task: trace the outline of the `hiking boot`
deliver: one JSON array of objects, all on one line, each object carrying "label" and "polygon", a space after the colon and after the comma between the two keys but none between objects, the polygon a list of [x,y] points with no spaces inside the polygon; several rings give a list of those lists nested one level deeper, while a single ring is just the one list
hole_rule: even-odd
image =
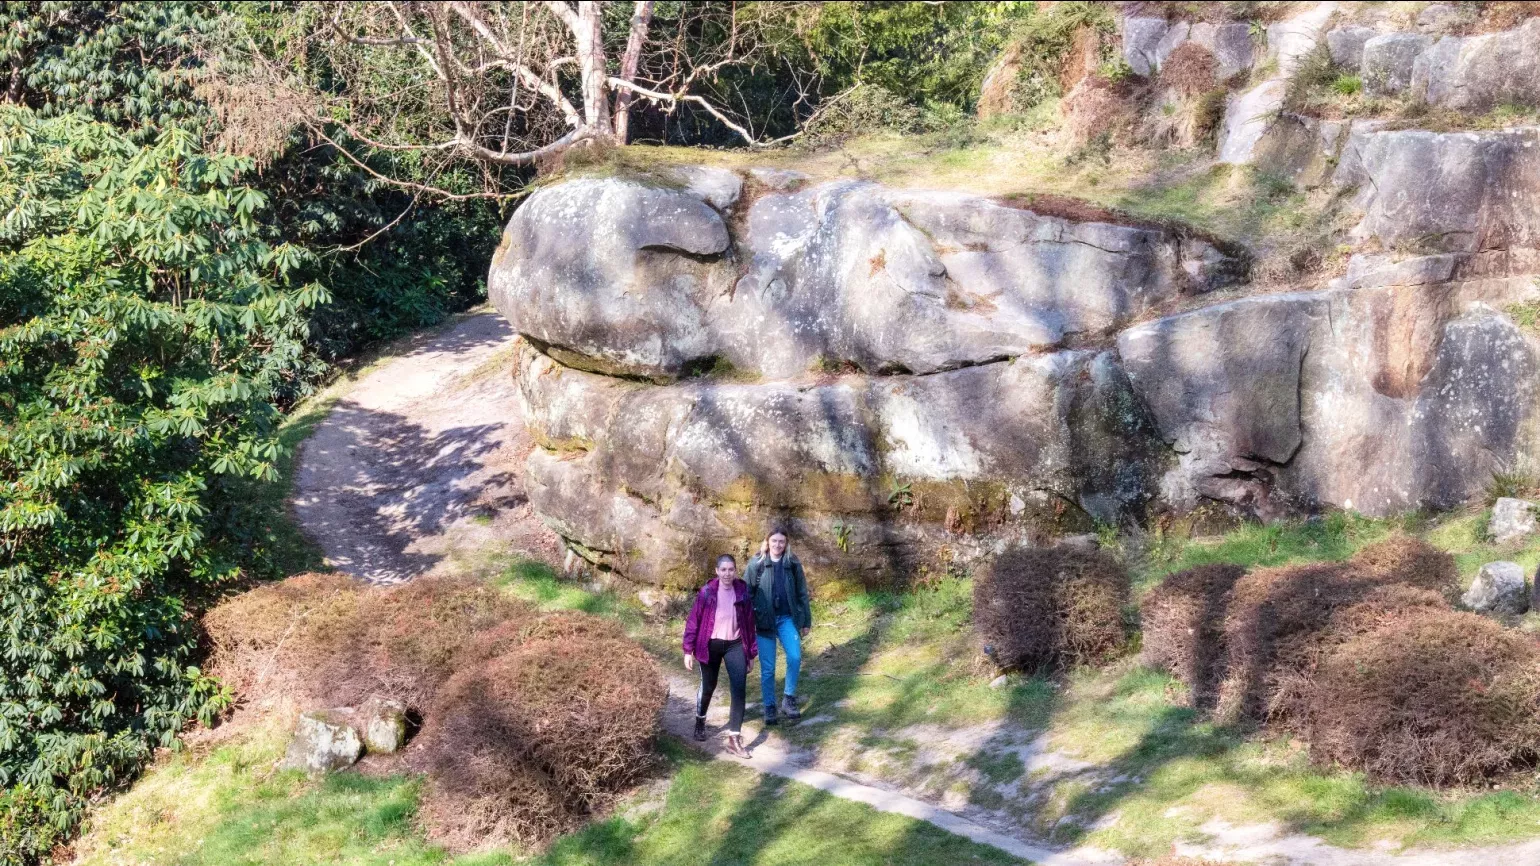
[{"label": "hiking boot", "polygon": [[765,725],[770,726],[777,725],[779,721],[778,717],[777,708],[774,704],[764,705],[764,710],[763,721]]},{"label": "hiking boot", "polygon": [[708,739],[706,729],[706,720],[704,716],[697,716],[695,719],[694,732],[693,737],[696,741],[703,742]]},{"label": "hiking boot", "polygon": [[797,696],[793,695],[785,695],[782,700],[781,710],[789,721],[794,721],[800,720],[801,716]]},{"label": "hiking boot", "polygon": [[746,760],[752,758],[751,753],[747,750],[742,742],[741,735],[735,734],[731,734],[726,738],[725,749],[730,755]]}]

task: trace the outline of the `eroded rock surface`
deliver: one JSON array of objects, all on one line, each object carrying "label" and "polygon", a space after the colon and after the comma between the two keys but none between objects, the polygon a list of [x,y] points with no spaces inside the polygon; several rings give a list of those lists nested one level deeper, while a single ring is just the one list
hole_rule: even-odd
[{"label": "eroded rock surface", "polygon": [[[536,449],[527,462],[530,503],[583,557],[648,585],[694,587],[711,552],[746,549],[773,519],[792,521],[802,557],[819,576],[871,582],[987,555],[1004,544],[1212,504],[1263,518],[1343,507],[1375,515],[1456,505],[1480,492],[1493,472],[1536,450],[1537,342],[1508,315],[1514,304],[1540,301],[1540,255],[1511,201],[1488,196],[1456,206],[1466,173],[1511,177],[1454,161],[1418,188],[1401,148],[1462,146],[1403,134],[1354,132],[1366,151],[1351,172],[1376,179],[1361,233],[1374,238],[1419,220],[1467,227],[1472,238],[1429,256],[1359,255],[1334,283],[1301,291],[1208,299],[1245,270],[1216,245],[1168,230],[1059,215],[958,193],[897,190],[851,180],[822,183],[687,171],[667,179],[574,180],[541,190],[515,216],[490,281],[495,302],[522,335],[515,379]],[[620,220],[679,219],[668,231],[622,225]]]}]

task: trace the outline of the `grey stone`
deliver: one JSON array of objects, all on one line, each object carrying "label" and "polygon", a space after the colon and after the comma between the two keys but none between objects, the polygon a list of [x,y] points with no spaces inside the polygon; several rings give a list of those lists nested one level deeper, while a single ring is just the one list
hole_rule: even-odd
[{"label": "grey stone", "polygon": [[749,169],[748,174],[756,182],[773,191],[780,192],[788,192],[797,190],[806,184],[810,179],[808,174],[792,170],[757,167]]},{"label": "grey stone", "polygon": [[[1290,461],[1302,442],[1299,414],[1301,360],[1309,346],[1313,316],[1322,304],[1316,295],[1291,295],[1234,301],[1136,326],[1119,334],[1118,351],[1136,391],[1149,408],[1162,437],[1179,456],[1179,463],[1161,483],[1165,500],[1191,508],[1201,496],[1239,503],[1267,511],[1270,499],[1269,484],[1256,470]],[[1265,341],[1250,338],[1256,334],[1267,334]]]},{"label": "grey stone", "polygon": [[1324,41],[1327,24],[1335,10],[1335,4],[1321,2],[1296,17],[1270,25],[1268,29],[1268,47],[1270,56],[1277,61],[1277,72],[1229,100],[1219,134],[1218,158],[1221,163],[1242,165],[1255,163],[1257,146],[1282,111],[1290,79],[1304,59]]},{"label": "grey stone", "polygon": [[405,746],[407,733],[407,711],[405,705],[398,701],[376,697],[368,700],[357,711],[357,725],[362,730],[363,744],[369,754],[394,754]]},{"label": "grey stone", "polygon": [[1446,283],[1272,295],[1221,304],[1135,326],[1119,336],[1119,353],[1133,386],[1178,457],[1161,482],[1161,499],[1179,508],[1214,499],[1264,517],[1326,505],[1382,516],[1420,508],[1450,508],[1478,493],[1493,471],[1532,443],[1537,374],[1540,367],[1535,348],[1511,321],[1482,302],[1462,302]]},{"label": "grey stone", "polygon": [[1534,247],[1540,243],[1540,131],[1534,127],[1499,131],[1441,133],[1419,130],[1371,131],[1353,133],[1333,180],[1336,185],[1358,187],[1357,204],[1366,214],[1354,231],[1355,240],[1376,241],[1385,248],[1413,247],[1427,253]]},{"label": "grey stone", "polygon": [[1414,66],[1417,60],[1432,44],[1432,39],[1426,35],[1405,33],[1392,33],[1373,37],[1365,43],[1363,49],[1362,74],[1365,91],[1372,95],[1394,95],[1406,90],[1412,83]]},{"label": "grey stone", "polygon": [[1164,58],[1159,53],[1159,45],[1170,29],[1170,23],[1164,18],[1135,16],[1122,19],[1123,47],[1123,56],[1133,73],[1141,77],[1150,77],[1158,70],[1159,64]]},{"label": "grey stone", "polygon": [[1189,40],[1206,48],[1214,55],[1216,77],[1221,82],[1227,82],[1238,77],[1250,69],[1255,59],[1255,50],[1249,24],[1242,22],[1219,23],[1201,22],[1192,25]]},{"label": "grey stone", "polygon": [[706,300],[729,288],[730,272],[714,264],[728,248],[728,234],[721,216],[700,198],[687,192],[618,179],[578,179],[535,192],[515,213],[494,256],[488,294],[521,334],[557,347],[571,361],[605,371],[656,377],[674,375],[692,360],[711,353],[703,312]]},{"label": "grey stone", "polygon": [[1258,142],[1254,154],[1257,164],[1267,166],[1269,171],[1288,178],[1303,188],[1315,188],[1330,182],[1343,144],[1348,139],[1345,123],[1288,113],[1280,115]]},{"label": "grey stone", "polygon": [[1466,17],[1454,5],[1439,3],[1427,5],[1419,14],[1416,23],[1419,30],[1426,33],[1442,33],[1463,23]]},{"label": "grey stone", "polygon": [[1471,586],[1462,598],[1462,603],[1471,610],[1483,613],[1493,613],[1517,615],[1527,611],[1529,602],[1524,569],[1516,563],[1504,561],[1483,564]]},{"label": "grey stone", "polygon": [[1414,73],[1413,95],[1439,107],[1468,111],[1484,111],[1504,105],[1540,105],[1540,53],[1534,49],[1540,42],[1540,19],[1532,18],[1513,30],[1462,38],[1445,36],[1423,57]]},{"label": "grey stone", "polygon": [[[640,245],[637,228],[618,224],[673,207],[702,233],[729,224],[697,194],[627,181],[577,181],[548,188],[502,254],[491,277],[498,305],[523,334],[514,373],[525,426],[537,446],[525,461],[530,505],[588,562],[654,588],[693,589],[711,555],[755,540],[772,519],[792,522],[799,553],[814,574],[868,580],[982,560],[1008,544],[1210,503],[1264,518],[1336,507],[1378,516],[1459,505],[1479,493],[1493,471],[1540,450],[1540,346],[1500,310],[1539,298],[1540,253],[1525,252],[1534,184],[1524,172],[1534,131],[1443,135],[1354,126],[1331,134],[1346,141],[1333,182],[1358,185],[1366,214],[1359,236],[1395,250],[1443,219],[1481,239],[1428,255],[1360,254],[1326,291],[1267,294],[1171,313],[1239,277],[1234,261],[1211,245],[1161,230],[1058,216],[959,193],[886,189],[873,183],[838,181],[760,195],[734,214],[719,254]],[[585,243],[603,231],[626,240],[580,255],[563,249],[561,236]],[[521,259],[550,247],[578,262],[571,270]],[[598,308],[620,292],[632,316],[620,324]],[[1323,148],[1329,133],[1301,121],[1302,149]],[[732,375],[690,376],[701,359],[732,368]],[[1464,193],[1496,176],[1514,181],[1497,194]],[[602,198],[619,212],[596,212]]]},{"label": "grey stone", "polygon": [[284,757],[279,763],[279,769],[297,769],[312,773],[328,772],[346,768],[357,762],[363,753],[363,744],[350,713],[344,710],[320,710],[301,713],[294,734]]},{"label": "grey stone", "polygon": [[1099,549],[1100,543],[1098,536],[1093,533],[1084,533],[1062,537],[1057,543],[1061,546],[1069,547],[1081,550],[1092,551]]},{"label": "grey stone", "polygon": [[1359,26],[1344,26],[1327,31],[1326,40],[1333,65],[1356,74],[1362,67],[1364,55],[1364,45],[1378,34],[1374,28]]},{"label": "grey stone", "polygon": [[682,185],[685,191],[697,196],[719,212],[730,210],[740,199],[742,187],[742,179],[737,173],[727,169],[702,166],[675,166],[665,172],[666,176]]},{"label": "grey stone", "polygon": [[[733,547],[735,539],[759,535],[774,514],[800,513],[799,550],[806,563],[886,576],[943,544],[966,549],[972,539],[944,540],[949,510],[1022,528],[1068,501],[1095,519],[1115,521],[1142,505],[1152,493],[1157,442],[1112,353],[1068,351],[923,376],[847,376],[826,384],[684,382],[659,388],[568,369],[526,346],[517,377],[531,435],[556,447],[533,451],[526,465],[531,503],[561,535],[577,542],[598,561],[640,582],[675,587],[693,586],[709,553]],[[584,416],[585,444],[562,436],[574,428],[566,415]],[[893,478],[914,486],[913,499],[898,495]]]},{"label": "grey stone", "polygon": [[996,690],[1005,688],[1011,685],[1011,680],[1010,676],[1006,674],[1001,674],[989,682],[988,687]]},{"label": "grey stone", "polygon": [[1499,544],[1507,544],[1524,539],[1540,530],[1535,513],[1535,504],[1521,499],[1504,497],[1497,499],[1493,506],[1488,526],[1488,535],[1493,542]]},{"label": "grey stone", "polygon": [[868,182],[836,181],[789,193],[765,193],[748,208],[730,261],[724,222],[702,199],[683,191],[612,179],[575,181],[538,191],[512,218],[488,285],[492,299],[517,330],[567,366],[666,382],[722,360],[741,372],[787,379],[815,367],[848,363],[871,372],[931,373],[1051,349],[1086,335],[1104,335],[1181,292],[1201,293],[1244,278],[1245,265],[1205,242],[1160,229],[1063,219],[961,193],[888,190]]}]

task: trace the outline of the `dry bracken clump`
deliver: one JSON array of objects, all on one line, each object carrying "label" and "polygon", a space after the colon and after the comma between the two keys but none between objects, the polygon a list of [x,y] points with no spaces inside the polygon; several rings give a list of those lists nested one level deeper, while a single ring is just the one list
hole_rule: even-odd
[{"label": "dry bracken clump", "polygon": [[1189,569],[1170,576],[1147,594],[1141,604],[1142,642],[1141,663],[1168,671],[1186,685],[1195,706],[1207,706],[1222,675],[1224,624],[1230,593],[1234,585],[1246,572],[1242,567],[1229,564],[1212,564]]},{"label": "dry bracken clump", "polygon": [[1540,755],[1540,650],[1531,638],[1482,616],[1426,605],[1384,618],[1380,625],[1341,643],[1327,654],[1314,673],[1303,725],[1314,760],[1361,770],[1378,782],[1443,785],[1479,782],[1533,766]]},{"label": "dry bracken clump", "polygon": [[1017,547],[1004,552],[974,585],[974,617],[977,630],[1001,667],[1034,671],[1105,662],[1123,648],[1127,637],[1123,614],[1129,591],[1127,575],[1118,563],[1104,553],[1062,547],[1042,549]]},{"label": "dry bracken clump", "polygon": [[538,843],[573,828],[646,772],[667,691],[647,655],[614,621],[571,611],[544,616],[483,583],[455,577],[425,577],[393,588],[369,588],[341,575],[312,574],[265,586],[224,602],[207,616],[206,625],[214,647],[213,670],[236,688],[244,702],[289,698],[307,708],[356,705],[373,696],[396,698],[424,717],[424,728],[409,752],[410,764],[428,776],[422,815],[433,836],[458,849],[505,842]]},{"label": "dry bracken clump", "polygon": [[1224,678],[1218,697],[1219,715],[1225,720],[1258,719],[1284,720],[1293,705],[1300,677],[1306,677],[1322,653],[1322,642],[1332,643],[1333,618],[1337,613],[1366,599],[1376,588],[1393,585],[1407,586],[1447,596],[1454,591],[1454,565],[1449,555],[1411,537],[1397,536],[1364,549],[1347,562],[1256,569],[1235,583],[1228,606],[1224,631]]}]

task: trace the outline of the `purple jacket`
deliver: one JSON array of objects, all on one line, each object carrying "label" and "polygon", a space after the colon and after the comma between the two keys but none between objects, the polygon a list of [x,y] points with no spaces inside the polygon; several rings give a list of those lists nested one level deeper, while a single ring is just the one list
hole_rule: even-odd
[{"label": "purple jacket", "polygon": [[[712,578],[698,593],[687,620],[683,640],[683,650],[694,655],[697,660],[703,663],[709,661],[709,642],[716,615],[718,592],[718,578]],[[744,647],[746,661],[751,661],[758,655],[753,606],[747,585],[742,579],[735,579],[733,585],[739,633]]]}]

